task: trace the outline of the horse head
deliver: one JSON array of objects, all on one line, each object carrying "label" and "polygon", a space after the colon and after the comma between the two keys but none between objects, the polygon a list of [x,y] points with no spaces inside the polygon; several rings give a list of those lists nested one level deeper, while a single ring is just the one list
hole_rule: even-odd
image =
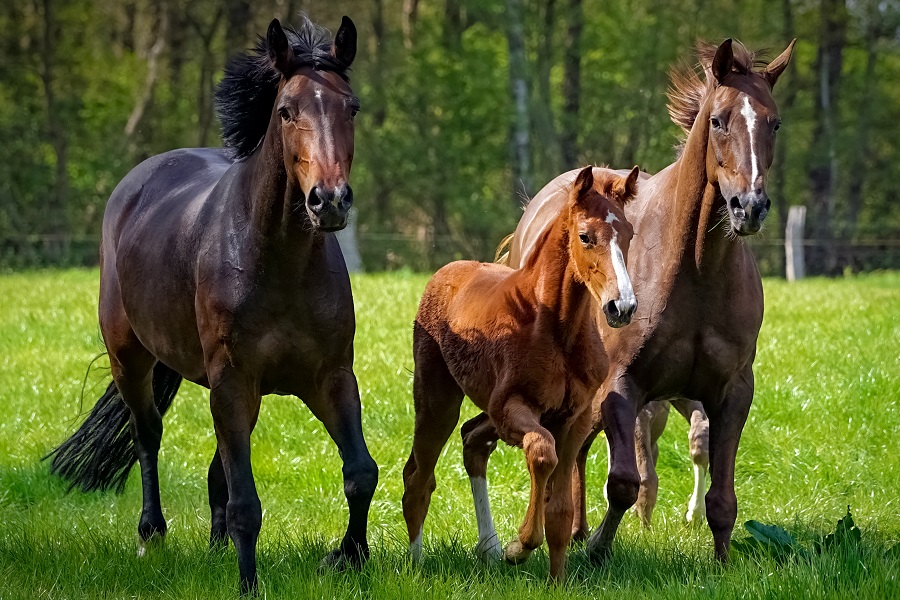
[{"label": "horse head", "polygon": [[305,208],[313,227],[327,232],[345,228],[354,197],[348,181],[354,150],[354,118],[359,109],[359,101],[351,89],[345,74],[356,54],[357,34],[353,22],[345,15],[328,53],[319,48],[310,56],[295,56],[295,50],[277,19],[273,20],[268,29],[266,40],[268,59],[280,76],[272,119],[282,144],[282,152],[289,190],[300,190],[305,200]]},{"label": "horse head", "polygon": [[636,165],[626,177],[605,173],[595,180],[592,167],[588,166],[579,173],[570,192],[568,229],[569,233],[569,253],[577,279],[583,282],[602,309],[610,327],[620,327],[629,324],[637,306],[630,278],[625,267],[633,230],[624,213],[624,206],[636,193],[639,169]]},{"label": "horse head", "polygon": [[739,235],[752,235],[759,231],[771,205],[766,189],[767,173],[773,161],[776,132],[782,123],[772,94],[774,85],[789,63],[794,42],[780,55],[760,70],[755,56],[742,45],[728,39],[718,46],[698,44],[698,54],[705,76],[703,83],[695,74],[673,73],[673,86],[669,93],[669,109],[674,121],[692,135],[696,127],[706,128],[706,171],[708,182],[718,190],[724,200],[731,231]]}]

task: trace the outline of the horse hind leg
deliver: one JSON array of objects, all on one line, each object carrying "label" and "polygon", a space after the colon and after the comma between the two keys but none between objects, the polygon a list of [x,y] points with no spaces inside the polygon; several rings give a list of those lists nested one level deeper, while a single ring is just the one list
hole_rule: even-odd
[{"label": "horse hind leg", "polygon": [[228,489],[226,475],[218,447],[209,466],[208,475],[208,493],[211,515],[210,548],[226,548],[228,543],[227,516]]},{"label": "horse hind leg", "polygon": [[402,504],[409,537],[411,557],[415,560],[421,559],[423,527],[432,494],[436,486],[434,471],[438,459],[442,450],[457,424],[464,393],[450,373],[437,344],[417,324],[414,339],[415,368],[414,381],[415,423],[412,450],[403,471],[404,489]]},{"label": "horse hind leg", "polygon": [[685,517],[686,522],[692,525],[702,525],[706,519],[705,495],[706,491],[706,478],[709,467],[709,420],[701,402],[689,400],[672,401],[674,406],[690,423],[688,438],[694,474],[694,488],[688,503],[688,507]]},{"label": "horse hind leg", "polygon": [[499,438],[496,429],[487,414],[483,413],[463,424],[460,431],[463,443],[463,460],[470,482],[476,516],[479,538],[474,553],[482,560],[488,562],[501,560],[503,551],[496,532],[490,508],[486,475],[487,464]]},{"label": "horse hind leg", "polygon": [[636,459],[641,482],[637,500],[634,509],[643,526],[647,528],[651,527],[652,515],[658,496],[659,480],[656,471],[656,466],[659,454],[658,441],[664,431],[667,421],[670,408],[668,401],[653,401],[646,404],[644,408],[640,411],[636,420],[635,435]]}]

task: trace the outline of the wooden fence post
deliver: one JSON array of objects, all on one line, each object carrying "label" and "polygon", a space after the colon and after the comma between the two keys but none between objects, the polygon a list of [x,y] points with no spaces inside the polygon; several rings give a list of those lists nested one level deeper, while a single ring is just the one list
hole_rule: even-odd
[{"label": "wooden fence post", "polygon": [[795,281],[801,279],[805,276],[804,250],[803,239],[806,210],[806,206],[790,206],[785,233],[786,277],[788,281]]}]

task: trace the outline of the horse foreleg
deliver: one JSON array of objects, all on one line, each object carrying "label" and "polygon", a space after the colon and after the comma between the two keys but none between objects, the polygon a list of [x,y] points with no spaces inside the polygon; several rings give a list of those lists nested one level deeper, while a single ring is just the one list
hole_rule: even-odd
[{"label": "horse foreleg", "polygon": [[501,430],[503,439],[509,443],[519,445],[523,448],[531,480],[530,498],[524,521],[519,530],[518,538],[507,545],[504,551],[504,559],[511,564],[519,564],[528,558],[535,548],[543,544],[547,482],[558,463],[555,439],[548,430],[542,427],[533,409],[518,396],[512,396],[502,403],[492,403],[491,417]]},{"label": "horse foreleg", "polygon": [[559,463],[548,479],[545,532],[549,554],[551,579],[560,582],[566,578],[566,550],[571,542],[572,534],[570,526],[574,516],[574,509],[571,490],[575,462],[583,441],[590,431],[591,425],[590,411],[586,410],[577,417],[565,431],[556,435],[556,445]]},{"label": "horse foreleg", "polygon": [[737,500],[734,487],[735,460],[742,430],[748,415],[753,396],[754,384],[752,369],[748,366],[745,371],[737,375],[730,389],[721,402],[711,406],[705,405],[709,415],[709,455],[711,471],[711,485],[705,499],[707,518],[714,539],[715,557],[724,564],[728,561],[731,536],[737,515]]},{"label": "horse foreleg", "polygon": [[601,413],[610,453],[610,467],[607,478],[608,508],[603,520],[588,540],[587,545],[588,554],[594,563],[601,563],[608,557],[619,524],[624,514],[636,501],[640,485],[640,476],[637,469],[634,442],[634,428],[637,414],[634,403],[621,381],[605,397],[600,406]]},{"label": "horse foreleg", "polygon": [[369,508],[378,482],[378,467],[369,452],[362,432],[360,399],[356,377],[350,367],[340,367],[327,379],[322,391],[317,397],[306,402],[316,417],[320,419],[337,446],[343,461],[342,469],[345,494],[349,509],[349,519],[346,531],[340,545],[322,560],[322,567],[342,569],[348,566],[360,567],[369,557],[369,548],[367,542],[367,525]]},{"label": "horse foreleg", "polygon": [[474,553],[481,559],[487,561],[500,560],[503,551],[496,532],[490,508],[486,475],[487,464],[499,438],[496,429],[487,414],[483,413],[463,424],[460,431],[463,442],[463,460],[470,482],[476,516],[479,538]]},{"label": "horse foreleg", "polygon": [[258,417],[260,406],[260,396],[257,384],[231,369],[220,368],[217,372],[210,373],[211,394],[210,403],[220,456],[227,485],[226,529],[235,546],[239,569],[241,594],[254,594],[257,589],[256,547],[261,526],[262,511],[253,476],[250,457],[250,437]]},{"label": "horse foreleg", "polygon": [[217,448],[208,470],[208,493],[211,512],[210,548],[226,547],[228,539],[227,524],[227,512],[228,492],[226,476],[218,448]]},{"label": "horse foreleg", "polygon": [[648,403],[639,413],[636,420],[635,439],[637,465],[641,480],[640,490],[634,508],[643,526],[649,528],[651,525],[652,515],[658,496],[659,480],[656,471],[656,466],[659,452],[658,440],[665,428],[669,412],[669,403],[665,401],[654,401]]},{"label": "horse foreleg", "polygon": [[600,423],[594,423],[591,430],[578,453],[573,471],[572,490],[573,509],[572,542],[580,542],[586,540],[590,532],[587,520],[586,495],[586,460],[592,444],[602,430]]},{"label": "horse foreleg", "polygon": [[690,424],[688,438],[691,457],[693,464],[694,486],[685,517],[686,521],[690,524],[698,525],[704,522],[706,518],[705,496],[706,490],[706,478],[709,466],[709,421],[701,402],[690,400],[679,400],[671,402]]},{"label": "horse foreleg", "polygon": [[140,343],[129,326],[126,333],[111,341],[109,323],[104,333],[109,341],[110,366],[116,386],[131,411],[131,428],[141,472],[141,480],[143,496],[142,509],[138,526],[139,541],[138,556],[145,555],[148,543],[165,535],[168,528],[161,509],[158,469],[158,455],[162,434],[162,418],[155,404],[152,386],[153,367],[156,360]]}]

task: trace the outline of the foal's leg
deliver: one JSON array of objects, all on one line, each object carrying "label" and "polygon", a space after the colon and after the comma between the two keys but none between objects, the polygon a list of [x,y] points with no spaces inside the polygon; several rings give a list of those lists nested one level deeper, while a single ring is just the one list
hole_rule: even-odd
[{"label": "foal's leg", "polygon": [[701,402],[683,399],[672,401],[673,406],[691,423],[688,438],[694,473],[694,488],[689,503],[685,518],[689,524],[702,524],[706,518],[706,510],[704,497],[706,490],[706,478],[709,466],[709,421]]},{"label": "foal's leg", "polygon": [[541,545],[544,539],[544,530],[547,482],[558,463],[555,440],[551,433],[540,424],[538,417],[534,410],[521,396],[514,395],[502,403],[492,402],[490,417],[500,428],[504,441],[523,447],[527,464],[531,477],[531,487],[529,503],[524,521],[519,530],[518,538],[508,544],[504,551],[504,559],[511,564],[519,564],[528,558],[535,548]]},{"label": "foal's leg", "polygon": [[430,337],[417,331],[414,340],[415,368],[413,389],[415,409],[415,423],[412,450],[403,471],[404,491],[402,502],[404,517],[407,525],[411,557],[415,560],[421,559],[423,526],[428,510],[432,494],[436,486],[434,471],[440,453],[456,426],[463,397],[463,392],[449,371],[438,346]]},{"label": "foal's leg", "polygon": [[590,411],[586,410],[563,431],[556,434],[556,445],[559,463],[548,479],[545,532],[548,546],[550,563],[550,578],[556,581],[564,581],[566,572],[566,551],[571,541],[572,535],[570,525],[573,521],[574,511],[571,490],[575,461],[584,439],[591,429]]},{"label": "foal's leg", "polygon": [[116,291],[104,286],[101,292],[100,323],[110,360],[111,371],[117,388],[131,411],[131,424],[135,447],[141,470],[143,502],[138,528],[139,538],[138,556],[146,554],[146,543],[154,538],[160,538],[166,534],[167,526],[161,510],[158,470],[158,454],[162,433],[162,419],[154,401],[152,386],[153,369],[156,359],[138,340],[128,321]]},{"label": "foal's leg", "polygon": [[744,371],[734,377],[731,388],[720,403],[712,405],[705,404],[709,417],[709,453],[711,472],[711,485],[705,499],[707,519],[714,538],[715,557],[724,564],[728,562],[730,541],[737,514],[737,500],[734,488],[734,472],[736,455],[741,434],[748,415],[754,392],[754,381],[752,369],[749,365]]},{"label": "foal's leg", "polygon": [[218,452],[223,468],[227,484],[226,529],[234,544],[237,554],[242,594],[255,593],[257,586],[256,548],[261,525],[262,511],[253,476],[250,457],[250,436],[258,418],[260,406],[260,396],[257,382],[228,365],[228,358],[217,355],[207,368],[211,389],[210,404],[218,445]]},{"label": "foal's leg", "polygon": [[644,527],[650,528],[653,510],[657,501],[659,480],[656,471],[656,466],[659,454],[658,441],[666,425],[670,407],[668,401],[653,401],[648,403],[639,413],[636,420],[635,435],[636,456],[638,469],[641,479],[640,489],[634,509]]},{"label": "foal's leg", "polygon": [[348,525],[340,546],[323,559],[322,566],[342,569],[347,566],[360,566],[369,556],[367,537],[368,511],[378,482],[378,467],[369,452],[362,431],[360,398],[356,378],[350,366],[337,368],[327,380],[320,395],[315,399],[306,403],[322,422],[338,448],[343,462],[344,490],[349,509]]},{"label": "foal's leg", "polygon": [[496,429],[487,414],[483,413],[466,422],[461,429],[463,444],[463,460],[470,482],[477,522],[479,540],[475,548],[476,555],[483,560],[488,561],[499,560],[502,556],[502,547],[499,541],[491,514],[486,477],[487,464],[499,438]]},{"label": "foal's leg", "polygon": [[572,494],[574,514],[572,528],[572,541],[579,542],[586,540],[590,532],[586,512],[586,468],[587,456],[594,441],[602,430],[602,425],[599,421],[592,424],[591,430],[581,447],[576,458],[572,484]]},{"label": "foal's leg", "polygon": [[636,409],[630,393],[628,382],[620,378],[613,386],[600,405],[605,432],[610,452],[610,467],[607,478],[607,494],[609,503],[604,519],[588,540],[587,545],[588,554],[594,562],[601,563],[608,557],[616,531],[624,514],[636,501],[640,485],[640,476],[637,469],[634,444],[634,429],[636,417]]},{"label": "foal's leg", "polygon": [[208,495],[211,514],[210,548],[226,547],[228,539],[227,526],[227,512],[228,492],[226,476],[218,448],[217,447],[208,471]]}]

